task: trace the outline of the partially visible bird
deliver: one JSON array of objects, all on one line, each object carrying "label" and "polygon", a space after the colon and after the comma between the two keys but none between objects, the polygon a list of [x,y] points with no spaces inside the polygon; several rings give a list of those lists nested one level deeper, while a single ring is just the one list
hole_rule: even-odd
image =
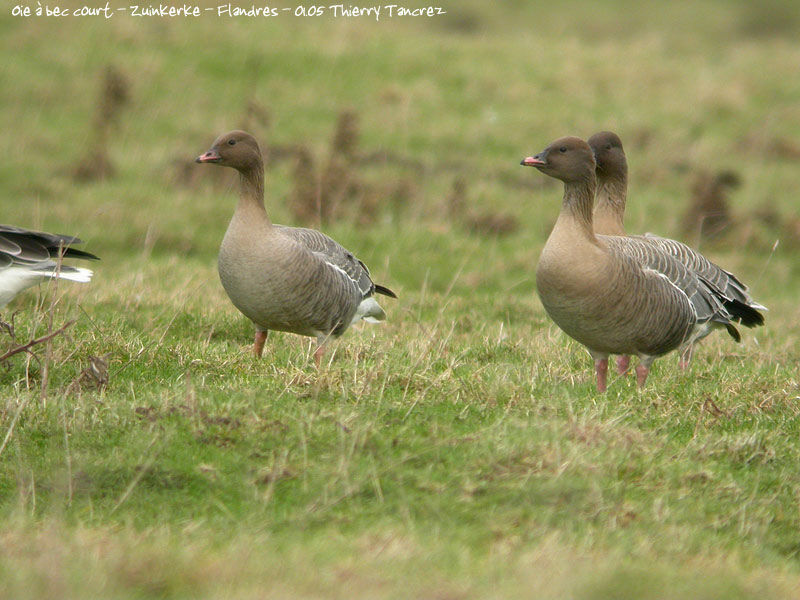
[{"label": "partially visible bird", "polygon": [[57,278],[85,283],[90,281],[93,273],[90,269],[61,264],[62,258],[74,258],[99,260],[94,254],[73,248],[72,245],[81,243],[80,239],[70,236],[29,230],[11,225],[0,225],[0,308],[7,304],[22,291],[48,279]]},{"label": "partially visible bird", "polygon": [[[619,136],[613,132],[603,131],[590,137],[588,142],[595,156],[597,182],[596,201],[593,218],[594,230],[597,234],[620,236],[626,236],[624,225],[624,215],[627,197],[628,168],[626,156]],[[747,287],[736,276],[713,263],[700,253],[681,242],[648,233],[642,236],[627,236],[645,242],[672,256],[698,276],[720,296],[724,307],[731,315],[733,321],[748,327],[763,325],[764,317],[759,311],[768,310],[750,296]],[[724,325],[711,321],[700,335],[696,336],[692,344],[688,344],[681,350],[680,367],[686,368],[691,359],[694,344]],[[624,355],[617,358],[618,372],[623,373],[628,370],[629,357]],[[736,341],[740,341],[740,336],[732,325],[727,325],[728,330]]]}]

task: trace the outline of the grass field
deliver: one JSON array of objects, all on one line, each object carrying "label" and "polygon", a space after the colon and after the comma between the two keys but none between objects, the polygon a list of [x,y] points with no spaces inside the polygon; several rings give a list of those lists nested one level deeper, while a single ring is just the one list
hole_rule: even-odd
[{"label": "grass field", "polygon": [[[22,295],[2,312],[20,343],[76,318],[65,334],[6,360],[0,374],[0,598],[371,598],[786,599],[800,597],[800,307],[800,222],[796,206],[800,182],[800,10],[791,2],[640,3],[636,2],[490,3],[446,2],[447,15],[429,18],[220,18],[22,18],[0,13],[1,222],[79,235],[101,259],[91,285],[45,286]],[[643,392],[631,378],[610,377],[608,393],[595,393],[589,356],[548,320],[535,293],[534,267],[560,203],[560,186],[518,162],[563,134],[587,136],[601,129],[615,129],[625,142],[631,171],[628,229],[699,241],[680,227],[698,173],[733,170],[742,182],[730,195],[733,222],[720,237],[701,246],[710,258],[739,274],[769,311],[765,328],[744,332],[740,346],[718,334],[704,341],[687,373],[679,371],[675,354],[657,361]],[[383,300],[387,323],[350,329],[316,371],[307,339],[271,333],[262,362],[251,358],[252,327],[229,303],[216,277],[216,251],[235,203],[235,185],[219,169],[190,163],[223,131],[247,125],[269,150],[267,206],[274,222],[296,224],[298,148],[314,163],[313,194],[345,181],[340,213],[322,227],[370,265],[375,280],[396,290],[400,300]],[[341,111],[355,115],[354,155],[328,159]],[[102,179],[74,175],[98,151],[115,169]],[[117,72],[117,88],[99,100],[107,67]],[[98,356],[108,364],[105,387],[90,375]],[[499,219],[515,230],[495,232],[484,223]],[[0,352],[14,342],[0,330]],[[325,179],[326,164],[344,169]]]}]

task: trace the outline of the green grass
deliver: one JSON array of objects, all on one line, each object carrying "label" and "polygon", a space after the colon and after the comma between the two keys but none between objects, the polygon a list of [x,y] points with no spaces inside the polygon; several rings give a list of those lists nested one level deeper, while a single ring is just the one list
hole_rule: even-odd
[{"label": "green grass", "polygon": [[[92,285],[33,289],[8,306],[21,342],[46,332],[51,303],[55,327],[77,318],[67,334],[7,361],[1,370],[0,463],[0,597],[19,598],[626,598],[795,598],[800,587],[800,426],[799,231],[796,218],[797,156],[774,148],[800,138],[799,44],[794,34],[800,15],[789,1],[757,13],[745,2],[641,4],[621,0],[608,3],[450,3],[448,17],[400,21],[254,20],[16,19],[0,14],[3,222],[79,234],[101,258]],[[588,355],[548,320],[535,294],[534,265],[559,208],[560,186],[517,163],[562,134],[588,135],[608,127],[620,132],[631,164],[628,229],[676,236],[696,170],[734,169],[743,179],[731,198],[736,225],[720,241],[702,247],[714,260],[739,274],[769,311],[765,328],[745,332],[741,346],[716,335],[702,343],[688,372],[678,371],[676,355],[658,360],[643,392],[628,378],[611,377],[608,394],[595,393]],[[256,132],[267,148],[303,144],[323,164],[338,112],[349,107],[358,114],[362,153],[386,152],[387,160],[363,164],[356,175],[380,199],[374,221],[365,226],[345,219],[324,228],[368,263],[376,280],[397,290],[400,299],[382,302],[390,318],[384,325],[355,327],[332,348],[320,372],[314,368],[308,340],[271,333],[262,362],[250,357],[251,327],[229,303],[216,277],[215,254],[235,202],[235,191],[209,167],[182,183],[176,165],[204,151],[218,134],[241,124],[252,99],[271,114]],[[74,183],[69,170],[88,150],[101,72],[110,62],[127,76],[131,94],[108,150],[117,176],[95,183]],[[478,235],[448,216],[447,203],[455,177],[464,178],[469,211],[511,215],[520,227],[509,236]],[[291,163],[277,159],[268,169],[268,208],[274,221],[290,223]],[[97,355],[108,357],[109,384],[99,391],[83,373]],[[776,216],[771,222],[753,216],[766,208]]]}]

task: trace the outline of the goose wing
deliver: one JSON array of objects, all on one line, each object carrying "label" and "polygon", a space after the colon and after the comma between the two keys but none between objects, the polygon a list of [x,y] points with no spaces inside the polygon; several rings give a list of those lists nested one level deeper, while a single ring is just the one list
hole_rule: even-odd
[{"label": "goose wing", "polygon": [[634,236],[644,240],[675,258],[706,282],[722,297],[726,308],[736,320],[749,327],[753,327],[764,323],[764,316],[757,311],[767,311],[767,308],[754,300],[748,292],[748,287],[739,280],[736,276],[720,267],[692,248],[678,241],[647,233],[643,236]]},{"label": "goose wing", "polygon": [[11,225],[0,225],[0,253],[11,259],[12,263],[30,265],[42,264],[50,266],[52,258],[57,257],[60,247],[62,256],[97,260],[98,257],[90,253],[69,247],[82,242],[78,237],[29,230]]},{"label": "goose wing", "polygon": [[613,252],[634,260],[643,271],[653,272],[665,278],[688,299],[694,313],[696,323],[701,324],[712,321],[728,324],[731,319],[731,315],[724,305],[724,299],[716,289],[673,256],[642,238],[613,236],[598,236],[608,247]]},{"label": "goose wing", "polygon": [[328,236],[318,231],[305,228],[298,228],[276,225],[280,232],[306,248],[330,267],[343,273],[359,291],[362,298],[369,297],[375,292],[376,288],[370,277],[369,271],[365,265],[343,246]]}]

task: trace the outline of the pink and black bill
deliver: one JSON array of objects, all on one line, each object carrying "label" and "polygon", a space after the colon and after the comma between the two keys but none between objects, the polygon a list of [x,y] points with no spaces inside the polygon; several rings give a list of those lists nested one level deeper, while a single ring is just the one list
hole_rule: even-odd
[{"label": "pink and black bill", "polygon": [[215,149],[211,149],[206,152],[200,156],[196,158],[195,162],[200,163],[215,163],[220,161],[221,157]]}]

